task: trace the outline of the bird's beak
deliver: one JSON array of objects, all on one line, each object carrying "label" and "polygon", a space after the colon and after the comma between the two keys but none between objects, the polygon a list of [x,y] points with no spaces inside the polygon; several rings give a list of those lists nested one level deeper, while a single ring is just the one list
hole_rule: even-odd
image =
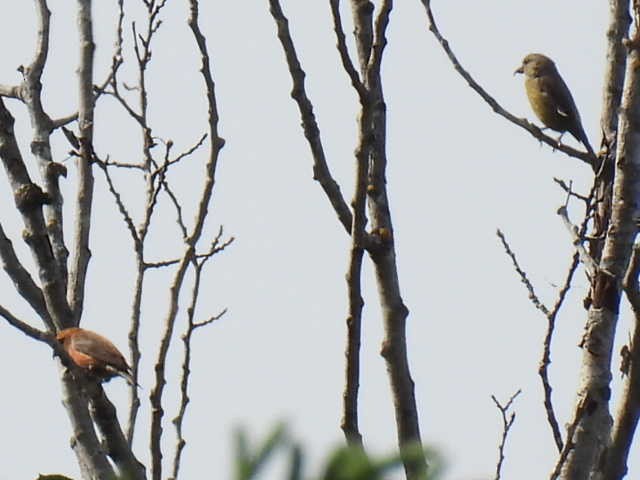
[{"label": "bird's beak", "polygon": [[519,68],[514,71],[513,75],[519,74],[523,74],[524,72],[524,67],[521,65]]}]

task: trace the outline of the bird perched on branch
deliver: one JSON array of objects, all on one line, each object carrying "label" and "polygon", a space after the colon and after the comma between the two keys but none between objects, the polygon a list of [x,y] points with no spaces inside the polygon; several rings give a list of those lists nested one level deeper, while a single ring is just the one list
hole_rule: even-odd
[{"label": "bird perched on branch", "polygon": [[62,345],[64,349],[76,365],[102,381],[107,381],[116,376],[123,376],[131,385],[136,385],[131,373],[130,368],[121,352],[106,338],[94,332],[84,329],[75,327],[64,329],[57,333],[56,338]]},{"label": "bird perched on branch", "polygon": [[584,145],[590,154],[595,155],[581,122],[580,116],[570,91],[558,71],[554,62],[543,54],[533,53],[524,57],[522,64],[513,74],[521,73],[525,75],[525,87],[528,98],[534,113],[545,126],[561,133],[560,140],[564,132],[568,131],[580,142]]}]

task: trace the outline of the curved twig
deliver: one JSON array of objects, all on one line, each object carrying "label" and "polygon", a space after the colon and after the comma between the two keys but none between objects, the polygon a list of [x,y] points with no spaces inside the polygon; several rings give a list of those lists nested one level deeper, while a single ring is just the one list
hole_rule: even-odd
[{"label": "curved twig", "polygon": [[428,21],[428,28],[434,35],[449,59],[453,67],[476,93],[499,115],[503,117],[512,123],[526,130],[534,137],[540,141],[546,143],[554,149],[561,151],[571,157],[576,158],[592,166],[596,165],[597,159],[587,152],[580,151],[563,144],[559,143],[557,139],[544,134],[541,129],[525,119],[516,117],[500,105],[498,101],[485,90],[471,75],[461,64],[452,50],[448,41],[442,35],[435,21],[431,7],[431,0],[420,0],[425,8]]}]

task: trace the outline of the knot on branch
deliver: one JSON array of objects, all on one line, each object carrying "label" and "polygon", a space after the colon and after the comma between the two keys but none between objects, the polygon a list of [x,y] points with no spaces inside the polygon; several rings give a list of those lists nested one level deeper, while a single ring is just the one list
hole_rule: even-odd
[{"label": "knot on branch", "polygon": [[598,309],[604,308],[614,313],[618,314],[620,299],[620,289],[615,277],[607,271],[600,269],[596,274],[593,283],[592,306]]},{"label": "knot on branch", "polygon": [[[636,32],[632,37],[623,39],[623,44],[628,51],[638,50],[640,46],[640,36]],[[633,70],[637,70],[640,65],[640,62],[635,61],[632,66]]]},{"label": "knot on branch", "polygon": [[393,234],[391,228],[379,227],[374,229],[367,235],[365,244],[368,252],[374,257],[383,255],[391,249],[393,242]]},{"label": "knot on branch", "polygon": [[57,178],[61,176],[66,178],[67,174],[67,168],[63,164],[54,162],[49,162],[46,168],[46,175],[49,180],[57,180]]},{"label": "knot on branch", "polygon": [[385,360],[392,358],[394,354],[394,350],[395,350],[393,345],[390,341],[386,340],[382,343],[380,354]]},{"label": "knot on branch", "polygon": [[212,141],[214,149],[219,150],[220,150],[225,146],[226,142],[224,138],[220,137],[217,137]]},{"label": "knot on branch", "polygon": [[20,212],[25,213],[41,207],[42,205],[51,203],[50,197],[37,185],[33,183],[28,183],[19,187],[14,194],[15,203]]},{"label": "knot on branch", "polygon": [[371,2],[367,0],[357,0],[357,5],[358,13],[362,15],[372,15],[374,11],[374,4]]}]

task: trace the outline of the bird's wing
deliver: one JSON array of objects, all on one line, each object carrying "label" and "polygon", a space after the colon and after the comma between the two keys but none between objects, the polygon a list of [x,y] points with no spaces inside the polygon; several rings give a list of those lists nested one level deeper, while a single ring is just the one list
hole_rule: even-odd
[{"label": "bird's wing", "polygon": [[581,123],[581,120],[574,100],[566,84],[559,75],[544,75],[538,78],[538,84],[544,95],[547,95],[556,107],[557,113],[566,119],[566,129],[579,141],[584,144],[589,152],[593,153],[592,147]]},{"label": "bird's wing", "polygon": [[89,356],[96,360],[97,362],[112,366],[118,370],[127,371],[129,368],[126,361],[113,344],[103,338],[95,338],[85,335],[75,335],[72,340],[72,347],[79,352]]},{"label": "bird's wing", "polygon": [[578,118],[577,109],[572,96],[567,86],[561,77],[558,75],[553,76],[549,75],[538,77],[538,84],[542,93],[548,96],[557,109],[558,114],[571,119]]}]

